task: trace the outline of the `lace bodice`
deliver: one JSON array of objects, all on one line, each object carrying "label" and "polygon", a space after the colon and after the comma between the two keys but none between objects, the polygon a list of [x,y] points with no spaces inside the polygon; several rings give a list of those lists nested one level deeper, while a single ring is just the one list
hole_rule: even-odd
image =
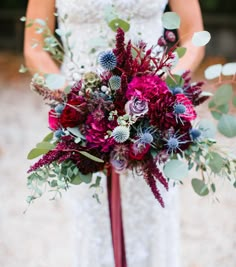
[{"label": "lace bodice", "polygon": [[[73,59],[75,62],[74,66],[68,58],[63,66],[63,70],[70,79],[72,79],[71,74],[72,69],[75,77],[76,70],[82,66],[87,68],[96,63],[96,54],[105,49],[111,44],[115,37],[115,33],[107,26],[106,18],[112,5],[114,6],[114,10],[117,12],[118,16],[125,20],[129,20],[131,26],[129,31],[126,35],[127,39],[131,39],[135,42],[141,39],[148,43],[150,46],[155,44],[163,31],[161,20],[161,16],[168,0],[83,0],[56,0],[57,11],[60,17],[63,17],[67,13],[68,17],[64,23],[59,23],[60,28],[65,32],[71,32],[72,34],[69,38],[69,43],[72,48],[73,46]],[[93,49],[95,53],[90,53]]]},{"label": "lace bodice", "polygon": [[[68,40],[72,48],[75,65],[71,62],[70,58],[66,56],[62,69],[68,80],[79,78],[80,66],[84,65],[86,69],[96,63],[96,55],[90,52],[93,47],[97,53],[107,48],[116,35],[108,26],[104,18],[104,11],[113,4],[119,16],[125,20],[129,19],[131,27],[126,37],[134,42],[140,39],[147,42],[149,46],[156,44],[163,31],[161,19],[167,0],[57,0],[56,3],[59,16],[69,15],[65,23],[59,23],[60,30],[72,33]],[[128,267],[178,267],[178,226],[177,191],[172,187],[168,193],[159,186],[166,204],[166,208],[162,209],[157,202],[143,178],[139,176],[134,176],[128,171],[120,176],[122,208]],[[75,235],[77,239],[75,249],[75,267],[114,267],[107,196],[105,189],[99,195],[101,206],[93,199],[91,190],[85,184],[70,190],[71,199],[76,222]],[[102,178],[102,188],[106,189],[106,176]],[[76,77],[72,76],[77,73]]]}]

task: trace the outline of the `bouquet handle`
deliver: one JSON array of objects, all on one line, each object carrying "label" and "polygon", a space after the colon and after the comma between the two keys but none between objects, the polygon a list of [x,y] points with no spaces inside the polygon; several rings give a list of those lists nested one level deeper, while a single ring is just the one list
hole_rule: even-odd
[{"label": "bouquet handle", "polygon": [[111,227],[112,239],[113,249],[114,255],[115,267],[127,267],[125,251],[124,235],[123,228],[122,217],[121,200],[119,174],[116,173],[112,167],[108,167],[107,186],[108,194],[109,210]]}]

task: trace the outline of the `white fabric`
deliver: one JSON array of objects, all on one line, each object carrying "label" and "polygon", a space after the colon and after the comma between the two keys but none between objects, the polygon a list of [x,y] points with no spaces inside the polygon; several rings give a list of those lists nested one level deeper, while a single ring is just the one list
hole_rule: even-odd
[{"label": "white fabric", "polygon": [[[133,176],[131,172],[127,172],[121,176],[122,207],[128,267],[179,267],[178,259],[179,237],[178,191],[172,187],[168,193],[160,186],[166,204],[166,208],[162,209],[157,201],[153,196],[150,189],[142,177]],[[104,8],[110,4],[114,4],[119,13],[126,20],[129,16],[131,20],[131,28],[129,32],[129,36],[133,41],[141,38],[146,41],[149,45],[156,44],[158,38],[162,33],[161,16],[165,7],[167,0],[79,0],[57,0],[57,7],[59,16],[68,15],[65,25],[60,24],[61,29],[72,32],[69,42],[74,46],[73,51],[76,64],[88,66],[96,63],[95,54],[87,55],[91,48],[91,40],[100,36],[105,36],[105,40],[109,41],[114,38],[114,34],[107,26],[103,18]],[[75,229],[76,233],[75,259],[75,263],[74,267],[114,267],[114,263],[112,246],[106,187],[106,180],[104,176],[102,182],[103,192],[99,193],[101,204],[99,204],[92,197],[93,191],[86,185],[74,186],[69,193],[75,214],[76,225]],[[69,79],[71,79],[71,73],[77,71],[71,63],[69,59],[65,59],[63,70]],[[102,47],[97,50],[101,51]],[[139,32],[142,33],[140,37]]]}]

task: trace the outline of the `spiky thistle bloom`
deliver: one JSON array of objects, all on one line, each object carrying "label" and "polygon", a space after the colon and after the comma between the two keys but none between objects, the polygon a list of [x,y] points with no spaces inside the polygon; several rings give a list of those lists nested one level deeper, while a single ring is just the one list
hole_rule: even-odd
[{"label": "spiky thistle bloom", "polygon": [[202,134],[200,130],[196,128],[191,128],[189,132],[192,140],[195,141],[199,139],[201,135]]},{"label": "spiky thistle bloom", "polygon": [[123,143],[128,140],[128,139],[130,135],[130,129],[128,127],[124,126],[118,126],[113,130],[112,135],[114,139],[117,143]]},{"label": "spiky thistle bloom", "polygon": [[109,71],[114,69],[117,65],[117,60],[115,54],[111,51],[106,51],[102,52],[99,56],[98,61],[102,68],[106,69],[104,70],[109,70]]},{"label": "spiky thistle bloom", "polygon": [[188,131],[183,133],[181,132],[174,132],[170,130],[167,138],[164,138],[165,144],[167,148],[167,153],[171,154],[175,153],[179,153],[179,152],[183,153],[183,149],[184,150],[187,148],[191,141],[189,137],[189,133]]},{"label": "spiky thistle bloom", "polygon": [[116,90],[120,89],[121,85],[121,77],[117,75],[113,75],[109,80],[109,84],[111,88],[111,89]]}]

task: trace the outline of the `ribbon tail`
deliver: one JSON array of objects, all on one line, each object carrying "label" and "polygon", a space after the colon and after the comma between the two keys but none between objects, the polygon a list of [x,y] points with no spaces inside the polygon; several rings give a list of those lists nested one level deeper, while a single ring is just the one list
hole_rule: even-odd
[{"label": "ribbon tail", "polygon": [[121,199],[120,189],[119,174],[117,174],[114,170],[110,168],[108,171],[107,183],[108,195],[109,204],[109,208],[111,227],[112,238],[113,248],[114,253],[115,267],[127,267],[125,251],[124,235],[123,228],[122,218]]}]

